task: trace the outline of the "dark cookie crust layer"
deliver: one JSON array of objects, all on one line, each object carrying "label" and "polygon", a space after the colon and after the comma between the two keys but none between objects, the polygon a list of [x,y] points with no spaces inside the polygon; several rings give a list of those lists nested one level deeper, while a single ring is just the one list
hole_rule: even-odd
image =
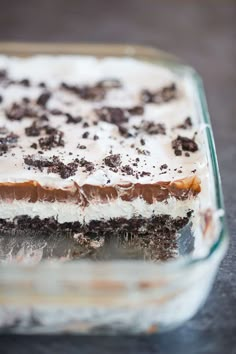
[{"label": "dark cookie crust layer", "polygon": [[[177,233],[188,223],[192,212],[188,212],[186,216],[182,218],[178,217],[174,219],[167,215],[152,216],[152,218],[134,217],[132,219],[116,218],[108,220],[92,221],[88,224],[83,225],[78,222],[60,224],[55,218],[40,219],[37,217],[31,218],[25,215],[18,217],[11,221],[0,219],[0,230],[3,238],[6,233],[13,234],[24,233],[22,240],[25,241],[25,234],[31,239],[31,243],[41,240],[53,240],[53,246],[45,247],[43,256],[44,258],[55,257],[68,257],[74,259],[88,258],[96,260],[123,259],[140,259],[156,261],[165,260],[174,256],[177,250]],[[63,244],[62,250],[58,251],[58,243]]]}]

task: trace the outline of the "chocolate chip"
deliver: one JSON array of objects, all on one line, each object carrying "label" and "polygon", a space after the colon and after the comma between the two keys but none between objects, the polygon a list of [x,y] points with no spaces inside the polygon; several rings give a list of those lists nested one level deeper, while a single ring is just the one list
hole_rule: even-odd
[{"label": "chocolate chip", "polygon": [[83,123],[83,128],[85,128],[89,127],[89,124],[86,122]]},{"label": "chocolate chip", "polygon": [[51,96],[51,93],[49,92],[45,92],[41,94],[38,98],[36,102],[39,105],[43,107],[45,107],[47,103]]},{"label": "chocolate chip", "polygon": [[66,123],[69,124],[76,124],[81,122],[82,121],[82,117],[78,116],[79,117],[73,117],[71,114],[67,113],[66,114],[67,119]]},{"label": "chocolate chip", "polygon": [[0,95],[0,105],[3,101],[3,97],[4,96]]},{"label": "chocolate chip", "polygon": [[99,139],[99,136],[98,135],[94,135],[93,140],[95,141]]},{"label": "chocolate chip", "polygon": [[106,165],[113,168],[118,167],[121,163],[121,159],[120,154],[112,154],[114,155],[110,155],[104,158],[104,161],[105,165]]}]

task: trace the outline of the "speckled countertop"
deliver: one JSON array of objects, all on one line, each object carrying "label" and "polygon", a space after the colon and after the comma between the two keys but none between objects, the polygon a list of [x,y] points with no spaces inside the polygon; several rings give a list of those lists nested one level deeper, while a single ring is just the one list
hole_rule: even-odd
[{"label": "speckled countertop", "polygon": [[235,44],[236,32],[236,0],[204,0],[206,1],[188,0],[145,1],[141,0],[116,1],[112,0],[88,0],[84,1],[74,0],[43,0],[39,1],[25,0],[19,1],[10,0],[6,2],[0,1],[0,40],[29,41],[64,41],[75,42],[82,41],[136,43],[156,46],[174,53],[196,68],[204,79],[214,132],[222,180],[231,239],[229,251],[221,266],[211,294],[205,305],[196,316],[182,327],[172,332],[158,335],[146,336],[109,337],[77,336],[0,336],[0,354],[46,353],[44,354],[61,353],[98,353],[173,354],[219,354],[223,353],[232,354],[236,353],[236,195],[235,183],[236,165],[236,110],[235,101],[236,79],[236,48]]}]

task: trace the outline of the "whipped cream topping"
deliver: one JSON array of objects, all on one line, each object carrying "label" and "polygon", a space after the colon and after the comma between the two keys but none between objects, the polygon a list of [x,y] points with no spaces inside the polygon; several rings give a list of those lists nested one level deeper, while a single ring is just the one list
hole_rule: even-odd
[{"label": "whipped cream topping", "polygon": [[[74,183],[81,185],[87,184],[96,185],[112,185],[130,183],[154,183],[158,181],[171,181],[197,174],[204,182],[208,177],[207,161],[204,150],[204,142],[201,125],[196,106],[191,79],[186,75],[175,73],[167,68],[129,58],[115,58],[97,59],[92,57],[76,56],[37,56],[29,58],[11,58],[4,56],[0,56],[0,70],[6,70],[9,78],[19,84],[6,84],[0,82],[0,95],[2,99],[0,106],[0,127],[19,136],[17,143],[9,147],[9,151],[0,155],[0,182],[8,182],[13,183],[34,180],[45,186],[52,188],[72,188]],[[19,103],[25,98],[35,103],[41,94],[50,91],[50,97],[44,107],[36,107],[40,114],[45,114],[49,121],[45,123],[63,133],[64,146],[56,146],[48,150],[41,150],[38,142],[40,138],[44,138],[44,132],[38,136],[27,136],[24,130],[32,125],[34,118],[24,118],[20,120],[10,120],[5,113],[14,102]],[[142,90],[157,91],[174,84],[177,88],[177,97],[167,102],[145,104],[143,114],[128,114],[123,126],[132,135],[128,138],[122,135],[117,125],[107,121],[101,120],[96,111],[105,107],[117,107],[128,110],[141,105],[140,94]],[[58,173],[48,172],[46,168],[38,169],[26,164],[24,158],[29,155],[37,159],[51,159],[55,155],[66,165],[78,159],[84,159],[94,164],[94,169],[89,171],[79,164],[73,176],[62,178]],[[72,92],[61,87],[62,82],[72,86],[96,85],[100,81],[106,79],[118,79],[122,87],[109,88],[102,99],[96,100],[84,99]],[[198,151],[187,153],[183,152],[181,156],[177,156],[171,144],[180,135],[193,140],[198,144]],[[165,134],[151,134],[141,127],[150,122],[165,125]],[[120,155],[120,164],[116,170],[103,162],[108,155]],[[65,113],[77,118],[81,117],[82,121],[75,123],[67,123],[68,119]],[[192,125],[183,130],[183,123],[190,116]],[[60,110],[63,114],[53,115],[52,110]],[[125,166],[131,166],[133,173],[129,174]],[[25,79],[29,80],[29,85],[23,83]],[[46,83],[47,88],[41,86],[41,82]]]}]

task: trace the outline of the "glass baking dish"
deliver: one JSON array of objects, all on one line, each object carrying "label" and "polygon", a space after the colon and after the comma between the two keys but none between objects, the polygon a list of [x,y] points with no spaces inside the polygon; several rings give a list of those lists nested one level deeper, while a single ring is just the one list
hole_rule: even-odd
[{"label": "glass baking dish", "polygon": [[64,332],[85,333],[152,333],[156,331],[165,331],[178,326],[193,316],[205,300],[210,290],[220,262],[226,251],[228,242],[228,236],[225,220],[221,185],[214,142],[202,83],[197,73],[191,68],[182,64],[180,60],[165,52],[152,48],[128,45],[78,44],[1,43],[0,44],[0,53],[19,56],[30,56],[36,54],[71,54],[90,55],[99,57],[110,56],[128,56],[170,67],[181,75],[183,72],[191,77],[196,92],[198,111],[200,118],[205,125],[205,133],[209,166],[212,175],[213,195],[213,214],[203,214],[203,236],[212,242],[206,255],[195,258],[190,253],[177,259],[158,264],[141,261],[113,261],[103,262],[75,261],[66,263],[45,261],[35,265],[4,264],[0,265],[0,331],[18,333],[60,333]]}]

